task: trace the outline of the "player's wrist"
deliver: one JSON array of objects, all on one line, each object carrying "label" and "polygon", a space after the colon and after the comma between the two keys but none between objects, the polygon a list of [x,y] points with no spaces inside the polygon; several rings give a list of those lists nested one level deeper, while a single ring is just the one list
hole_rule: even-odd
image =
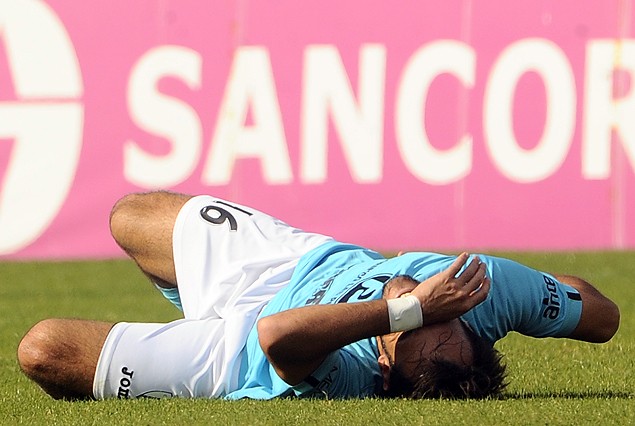
[{"label": "player's wrist", "polygon": [[387,300],[388,311],[390,326],[390,332],[406,331],[418,328],[423,325],[423,312],[418,298],[413,295],[408,295],[408,296]]}]

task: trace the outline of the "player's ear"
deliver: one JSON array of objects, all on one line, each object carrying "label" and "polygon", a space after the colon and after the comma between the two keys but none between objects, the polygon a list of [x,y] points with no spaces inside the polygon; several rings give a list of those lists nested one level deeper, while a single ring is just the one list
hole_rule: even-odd
[{"label": "player's ear", "polygon": [[383,390],[388,392],[389,388],[389,382],[391,370],[391,366],[389,362],[388,358],[385,354],[381,354],[378,359],[378,361],[381,372],[383,379]]}]

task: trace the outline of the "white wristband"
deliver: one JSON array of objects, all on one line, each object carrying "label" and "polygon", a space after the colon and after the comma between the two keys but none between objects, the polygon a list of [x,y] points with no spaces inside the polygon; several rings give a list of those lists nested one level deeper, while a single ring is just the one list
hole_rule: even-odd
[{"label": "white wristband", "polygon": [[387,302],[390,325],[390,332],[406,331],[421,327],[423,324],[423,315],[420,303],[416,296],[412,295],[394,299],[388,299]]}]

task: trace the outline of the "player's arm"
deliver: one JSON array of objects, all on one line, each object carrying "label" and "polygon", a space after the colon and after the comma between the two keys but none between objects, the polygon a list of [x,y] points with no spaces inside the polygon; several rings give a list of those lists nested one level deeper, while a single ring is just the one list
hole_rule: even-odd
[{"label": "player's arm", "polygon": [[376,300],[368,302],[330,305],[316,305],[288,310],[260,319],[257,324],[260,344],[265,355],[280,377],[292,386],[298,384],[319,367],[328,354],[350,343],[369,337],[389,333],[389,324],[386,300]]},{"label": "player's arm", "polygon": [[601,294],[597,289],[587,282],[577,277],[566,275],[554,275],[558,280],[575,288],[580,293],[582,300],[582,311],[580,320],[577,326],[569,337],[573,339],[596,343],[604,343],[611,339],[617,331],[620,321],[620,314],[619,309],[616,304],[606,297]]},{"label": "player's arm", "polygon": [[[260,344],[266,356],[280,377],[291,385],[298,384],[318,368],[328,355],[342,347],[362,339],[390,333],[390,322],[386,300],[376,300],[371,302],[347,303],[331,305],[316,305],[287,310],[261,319],[257,323]],[[489,290],[489,281],[485,275],[485,266],[476,259],[457,277],[458,272],[467,261],[467,253],[457,258],[451,267],[425,281],[411,292],[419,299],[425,324],[445,321],[458,317],[485,299]]]}]

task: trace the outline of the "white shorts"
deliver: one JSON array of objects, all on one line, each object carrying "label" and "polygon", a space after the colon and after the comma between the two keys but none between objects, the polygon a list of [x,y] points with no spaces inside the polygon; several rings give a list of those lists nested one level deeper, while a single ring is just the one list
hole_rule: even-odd
[{"label": "white shorts", "polygon": [[133,398],[142,396],[221,397],[236,388],[243,347],[260,311],[274,295],[288,284],[301,256],[332,239],[323,235],[304,232],[256,210],[208,196],[198,196],[189,200],[178,213],[173,233],[173,252],[179,293],[185,318],[167,324],[117,323],[108,335],[99,360],[93,386],[94,396],[98,399],[113,397]]}]

